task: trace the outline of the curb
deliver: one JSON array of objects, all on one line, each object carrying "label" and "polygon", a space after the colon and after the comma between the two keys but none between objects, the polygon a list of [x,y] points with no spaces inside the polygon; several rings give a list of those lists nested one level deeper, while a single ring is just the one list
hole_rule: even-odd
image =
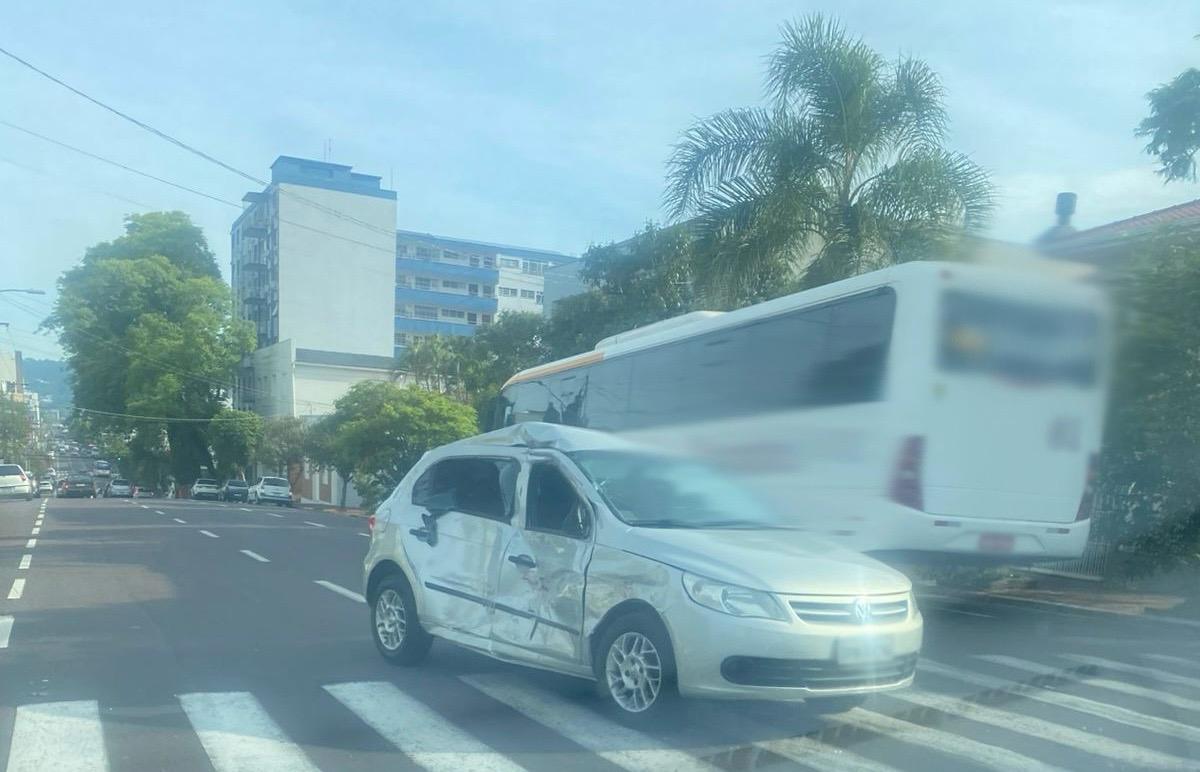
[{"label": "curb", "polygon": [[1061,608],[1085,614],[1107,615],[1131,619],[1151,621],[1195,629],[1200,629],[1200,621],[1159,615],[1152,613],[1136,613],[1091,607],[1076,604],[975,591],[966,591],[957,593],[941,594],[918,593],[918,598],[927,597],[932,599],[953,600],[971,599],[976,600],[984,599],[1002,605],[1006,603],[1012,605],[1027,604]]}]

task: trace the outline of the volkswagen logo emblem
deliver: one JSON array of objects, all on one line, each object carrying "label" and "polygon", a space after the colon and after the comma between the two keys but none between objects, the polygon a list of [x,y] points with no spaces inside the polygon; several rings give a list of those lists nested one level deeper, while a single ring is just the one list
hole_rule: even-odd
[{"label": "volkswagen logo emblem", "polygon": [[871,621],[872,613],[869,599],[864,597],[858,597],[853,602],[852,610],[854,619],[858,624],[865,624]]}]

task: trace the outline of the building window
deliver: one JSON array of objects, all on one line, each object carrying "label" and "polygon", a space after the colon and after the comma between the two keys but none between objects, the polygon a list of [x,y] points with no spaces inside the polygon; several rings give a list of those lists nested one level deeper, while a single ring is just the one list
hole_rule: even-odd
[{"label": "building window", "polygon": [[479,284],[468,284],[468,294],[472,296],[478,296],[479,292]]},{"label": "building window", "polygon": [[442,287],[445,289],[461,289],[464,287],[464,283],[459,281],[447,280],[442,280]]},{"label": "building window", "polygon": [[418,259],[429,260],[433,258],[433,250],[427,246],[416,246],[416,255]]},{"label": "building window", "polygon": [[466,317],[468,324],[474,325],[477,324],[477,313],[468,312]]},{"label": "building window", "polygon": [[401,333],[395,333],[394,340],[395,346],[407,346],[409,343],[409,337],[407,333],[399,332]]},{"label": "building window", "polygon": [[441,314],[443,318],[458,319],[465,319],[465,312],[460,310],[452,309],[441,309]]},{"label": "building window", "polygon": [[499,297],[517,297],[518,293],[515,288],[504,287],[502,285],[499,289]]},{"label": "building window", "polygon": [[414,281],[416,290],[428,290],[432,289],[432,283],[430,279],[425,277],[416,277]]},{"label": "building window", "polygon": [[469,265],[472,267],[480,267],[480,259],[477,255],[472,255],[469,259]]},{"label": "building window", "polygon": [[535,291],[524,289],[520,289],[520,297],[524,299],[534,299],[536,295]]},{"label": "building window", "polygon": [[536,297],[535,299],[537,304],[542,304],[543,302],[543,293],[541,292],[536,292]]},{"label": "building window", "polygon": [[489,255],[483,257],[483,266],[487,268],[495,268],[495,260],[493,256]]},{"label": "building window", "polygon": [[536,275],[543,275],[545,267],[543,263],[534,261],[524,261],[521,266],[524,273]]},{"label": "building window", "polygon": [[490,298],[494,296],[494,285],[483,285],[483,296]]},{"label": "building window", "polygon": [[414,305],[414,314],[415,318],[436,320],[438,317],[438,308],[434,306]]},{"label": "building window", "polygon": [[442,250],[442,259],[449,261],[458,261],[460,257],[459,253],[449,250]]},{"label": "building window", "polygon": [[396,285],[399,287],[407,288],[411,287],[412,283],[412,277],[405,275],[398,275],[396,281]]},{"label": "building window", "polygon": [[500,257],[499,260],[499,264],[501,268],[506,268],[519,269],[521,266],[521,261],[517,259]]},{"label": "building window", "polygon": [[395,308],[395,315],[401,317],[408,318],[412,316],[411,306],[407,304],[398,304]]},{"label": "building window", "polygon": [[493,316],[490,314],[481,314],[481,324],[490,324],[493,320]]}]

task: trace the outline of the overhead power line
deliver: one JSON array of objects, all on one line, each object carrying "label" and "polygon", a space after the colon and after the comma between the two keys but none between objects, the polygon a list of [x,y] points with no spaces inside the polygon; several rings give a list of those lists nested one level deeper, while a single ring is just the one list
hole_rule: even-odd
[{"label": "overhead power line", "polygon": [[185,418],[162,416],[152,416],[97,410],[74,406],[70,408],[81,413],[123,418],[133,420],[141,420],[165,423],[210,423],[226,421],[236,421],[243,419],[239,416],[228,416],[224,417],[214,416],[210,418]]},{"label": "overhead power line", "polygon": [[[0,53],[82,98],[158,137],[163,140],[260,186],[267,187],[269,183],[199,149],[94,97],[39,68],[30,62],[1,47]],[[371,223],[364,221],[291,191],[287,191],[280,189],[281,193],[333,216],[394,238],[394,232]]]}]

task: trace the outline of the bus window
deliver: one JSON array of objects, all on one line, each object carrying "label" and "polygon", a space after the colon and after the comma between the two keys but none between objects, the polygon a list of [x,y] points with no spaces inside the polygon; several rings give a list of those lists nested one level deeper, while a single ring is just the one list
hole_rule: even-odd
[{"label": "bus window", "polygon": [[632,361],[630,357],[620,357],[615,359],[602,361],[588,368],[585,395],[580,425],[590,428],[608,431],[618,431],[629,426],[630,393],[632,385]]},{"label": "bus window", "polygon": [[883,292],[854,298],[829,306],[829,324],[822,356],[813,371],[804,401],[808,405],[834,405],[876,401],[882,398],[895,304],[895,293],[889,288]]}]

